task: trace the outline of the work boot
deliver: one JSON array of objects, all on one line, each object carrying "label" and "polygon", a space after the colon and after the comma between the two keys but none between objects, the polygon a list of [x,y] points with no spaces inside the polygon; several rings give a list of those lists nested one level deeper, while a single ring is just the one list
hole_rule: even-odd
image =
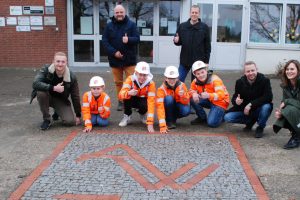
[{"label": "work boot", "polygon": [[253,126],[255,123],[255,121],[251,121],[247,123],[246,124],[246,125],[243,129],[244,132],[250,132],[251,131]]},{"label": "work boot", "polygon": [[59,115],[55,112],[54,113],[52,116],[53,121],[57,121],[59,119]]},{"label": "work boot", "polygon": [[300,139],[294,136],[293,135],[285,146],[284,144],[284,149],[288,149],[287,150],[299,147],[300,143]]},{"label": "work boot", "polygon": [[263,134],[264,128],[263,128],[259,126],[256,128],[255,134],[255,138],[262,138],[263,136]]},{"label": "work boot", "polygon": [[130,123],[131,119],[131,115],[127,115],[125,113],[120,123],[119,124],[120,127],[124,127],[128,125]]},{"label": "work boot", "polygon": [[49,120],[44,120],[40,127],[40,130],[44,130],[42,131],[49,129],[51,125],[51,121]]},{"label": "work boot", "polygon": [[123,109],[124,104],[123,103],[122,101],[118,101],[118,104],[117,111],[122,111]]},{"label": "work boot", "polygon": [[197,118],[193,120],[190,122],[192,126],[193,125],[198,125],[206,122],[206,119],[202,119],[198,117]]}]

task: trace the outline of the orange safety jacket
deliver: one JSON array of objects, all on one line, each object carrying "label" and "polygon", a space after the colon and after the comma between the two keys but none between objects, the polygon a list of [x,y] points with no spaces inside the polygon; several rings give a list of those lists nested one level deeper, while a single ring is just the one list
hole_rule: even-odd
[{"label": "orange safety jacket", "polygon": [[194,93],[200,94],[203,92],[205,92],[209,93],[209,96],[208,100],[213,104],[217,106],[221,107],[226,110],[228,108],[230,100],[229,94],[227,90],[225,84],[224,86],[223,82],[217,75],[213,74],[212,75],[204,85],[197,85],[196,82],[197,79],[196,78],[192,81],[191,86],[189,93],[190,93],[190,97],[191,99]]},{"label": "orange safety jacket", "polygon": [[83,119],[85,124],[85,127],[90,128],[92,127],[91,116],[91,114],[99,114],[101,118],[106,119],[110,116],[110,109],[111,105],[110,98],[105,92],[102,92],[98,99],[96,100],[94,96],[92,94],[90,90],[89,92],[85,92],[83,96],[82,110]]},{"label": "orange safety jacket", "polygon": [[138,91],[136,96],[139,97],[147,98],[147,124],[153,124],[154,122],[155,101],[155,96],[156,88],[155,84],[153,80],[148,80],[148,83],[142,85],[144,85],[144,86],[140,88],[136,83],[133,83],[136,81],[133,76],[132,74],[131,76],[127,77],[127,78],[123,84],[122,88],[119,93],[119,99],[122,100],[129,99],[132,97],[127,93],[132,89],[134,89]]},{"label": "orange safety jacket", "polygon": [[[179,81],[179,83],[176,87],[175,90],[169,88],[163,83],[157,90],[156,100],[157,114],[161,131],[164,130],[166,130],[167,126],[166,126],[164,100],[165,97],[168,96],[172,96],[178,104],[179,103],[180,103],[184,105],[188,105],[189,103],[190,98],[187,87],[186,86],[184,83]],[[183,90],[184,92],[182,96],[179,95],[179,91],[180,91]]]}]

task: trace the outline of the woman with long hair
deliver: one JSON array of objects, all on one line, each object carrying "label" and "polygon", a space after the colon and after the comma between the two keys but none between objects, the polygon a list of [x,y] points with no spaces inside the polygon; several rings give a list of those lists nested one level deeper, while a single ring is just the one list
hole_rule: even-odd
[{"label": "woman with long hair", "polygon": [[277,119],[273,126],[273,129],[276,134],[282,128],[286,128],[290,131],[292,136],[286,145],[284,145],[284,149],[291,149],[299,147],[300,143],[300,77],[299,79],[300,73],[300,63],[296,60],[291,60],[287,62],[282,70],[281,77],[282,75],[282,82],[281,86],[283,90],[283,96],[282,101],[279,107],[275,112],[275,116]]}]

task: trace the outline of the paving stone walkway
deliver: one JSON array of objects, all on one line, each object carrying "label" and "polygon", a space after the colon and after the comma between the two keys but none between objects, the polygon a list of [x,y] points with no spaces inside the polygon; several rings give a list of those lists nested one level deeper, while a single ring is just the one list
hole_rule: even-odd
[{"label": "paving stone walkway", "polygon": [[235,137],[227,134],[174,134],[116,133],[102,132],[89,134],[72,132],[64,142],[55,149],[51,156],[38,166],[34,171],[9,198],[26,200],[47,199],[104,200],[108,199],[113,200],[156,200],[167,199],[186,200],[213,199],[236,199],[240,200],[247,199],[268,199],[267,195],[247,160],[244,153]]}]

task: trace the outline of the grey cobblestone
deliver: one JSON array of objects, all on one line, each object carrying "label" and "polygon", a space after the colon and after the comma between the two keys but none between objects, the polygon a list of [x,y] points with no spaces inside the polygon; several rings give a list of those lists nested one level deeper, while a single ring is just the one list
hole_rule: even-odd
[{"label": "grey cobblestone", "polygon": [[[22,200],[45,199],[51,199],[54,195],[61,194],[81,194],[104,195],[102,194],[120,195],[122,200],[153,199],[191,200],[208,199],[236,199],[240,200],[257,199],[256,195],[227,137],[223,136],[159,135],[135,134],[79,134],[68,145],[34,183],[28,191],[23,196]],[[122,144],[127,145],[167,176],[169,176],[187,163],[194,163],[197,165],[174,181],[178,184],[183,184],[203,170],[212,164],[219,164],[218,168],[190,189],[186,190],[179,190],[173,189],[169,186],[165,186],[158,190],[145,188],[132,177],[114,160],[110,158],[94,158],[81,162],[76,162],[77,158],[84,154],[97,152],[117,144]],[[123,160],[128,163],[144,177],[150,184],[155,184],[161,180],[147,169],[137,160],[135,160],[130,157],[127,157]],[[128,156],[128,153],[122,149],[117,149],[107,154],[109,155]]]}]

